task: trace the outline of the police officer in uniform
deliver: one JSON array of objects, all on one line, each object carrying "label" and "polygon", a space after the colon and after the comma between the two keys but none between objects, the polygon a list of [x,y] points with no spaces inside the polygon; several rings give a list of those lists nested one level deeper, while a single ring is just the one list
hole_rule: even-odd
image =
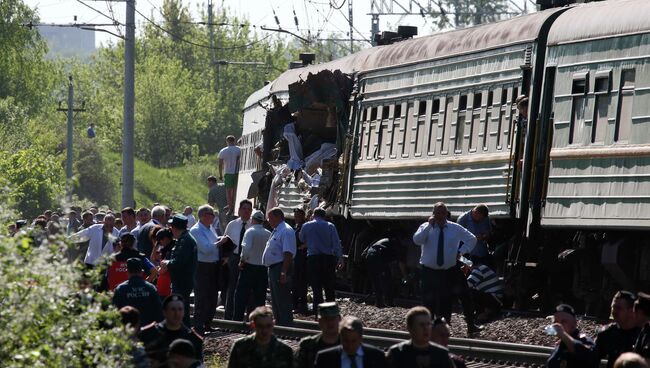
[{"label": "police officer in uniform", "polygon": [[137,309],[140,313],[140,317],[141,325],[145,325],[162,320],[161,307],[161,303],[155,286],[144,280],[142,276],[143,266],[142,261],[138,258],[133,257],[127,260],[127,267],[129,279],[116,287],[113,297],[113,304],[119,309],[126,306],[131,306]]},{"label": "police officer in uniform", "polygon": [[176,214],[168,221],[171,226],[171,230],[176,241],[175,245],[171,252],[170,258],[165,260],[161,261],[161,268],[169,271],[171,279],[171,283],[172,293],[182,295],[185,304],[183,323],[187,326],[191,326],[189,310],[189,302],[190,294],[194,286],[194,279],[197,262],[197,247],[195,239],[191,236],[187,229],[187,216]]},{"label": "police officer in uniform", "polygon": [[272,310],[266,306],[261,306],[252,311],[249,317],[251,327],[256,331],[248,336],[240,339],[235,342],[231,350],[228,364],[228,368],[291,368],[293,364],[293,353],[290,347],[278,339],[273,333],[274,322]]},{"label": "police officer in uniform", "polygon": [[634,352],[642,356],[648,361],[650,360],[650,322],[647,321],[650,316],[650,295],[642,292],[637,293],[637,300],[634,306],[635,313],[640,316],[639,321],[643,322],[640,333],[634,346]]},{"label": "police officer in uniform", "polygon": [[546,364],[546,368],[580,368],[592,366],[592,357],[591,350],[593,343],[591,339],[585,335],[581,334],[577,326],[576,316],[573,307],[566,304],[561,304],[556,307],[552,325],[559,340],[555,349],[551,354]]},{"label": "police officer in uniform", "polygon": [[622,353],[632,351],[640,330],[636,323],[636,317],[633,309],[636,297],[633,293],[626,291],[618,291],[612,299],[611,308],[611,315],[614,322],[601,330],[597,335],[594,348],[595,358],[599,361],[605,357],[607,360],[607,367],[612,368],[616,360]]},{"label": "police officer in uniform", "polygon": [[340,312],[338,306],[335,302],[326,302],[318,305],[318,309],[319,317],[318,321],[321,332],[315,335],[306,337],[300,340],[299,347],[296,353],[296,368],[313,368],[316,355],[319,351],[333,347],[340,344],[340,340],[338,328],[341,320]]},{"label": "police officer in uniform", "polygon": [[162,306],[163,310],[164,320],[158,323],[153,323],[143,328],[139,333],[139,337],[143,344],[146,352],[153,366],[165,366],[167,363],[167,356],[169,348],[172,342],[178,339],[186,339],[192,343],[196,355],[196,359],[202,360],[203,344],[203,339],[193,330],[183,324],[184,308],[185,302],[182,296],[177,294],[172,294],[164,299]]}]

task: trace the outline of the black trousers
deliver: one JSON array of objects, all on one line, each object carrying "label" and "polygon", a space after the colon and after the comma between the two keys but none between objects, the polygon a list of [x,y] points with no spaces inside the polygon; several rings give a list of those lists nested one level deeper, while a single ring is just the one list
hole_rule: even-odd
[{"label": "black trousers", "polygon": [[451,310],[454,284],[458,279],[456,272],[455,267],[444,270],[435,270],[422,265],[422,276],[421,280],[422,300],[423,304],[430,312],[433,317],[444,317],[449,323],[451,319]]},{"label": "black trousers", "polygon": [[[266,292],[268,285],[267,267],[262,265],[254,265],[246,263],[240,271],[234,297],[234,305],[233,320],[238,321],[245,321],[245,314],[248,309],[252,309],[256,307],[265,305],[266,296]],[[253,305],[247,305],[251,294],[253,298]]]},{"label": "black trousers", "polygon": [[233,254],[229,256],[227,263],[228,273],[227,289],[224,315],[224,319],[229,320],[233,320],[234,306],[234,296],[237,283],[239,275],[239,266],[240,256],[237,254]]},{"label": "black trousers", "polygon": [[319,304],[323,303],[323,290],[325,293],[325,301],[335,301],[335,289],[337,257],[332,255],[313,255],[307,257],[307,261],[310,275],[310,282],[313,292],[313,305],[315,313]]},{"label": "black trousers", "polygon": [[307,252],[305,248],[304,250],[297,250],[294,260],[294,271],[292,296],[293,298],[293,306],[294,310],[298,309],[307,308],[308,275],[307,272],[308,269],[307,264]]},{"label": "black trousers", "polygon": [[204,327],[208,327],[215,315],[216,309],[218,302],[218,287],[220,268],[220,262],[197,262],[197,267],[195,277],[195,296],[194,325],[198,330],[203,331]]}]

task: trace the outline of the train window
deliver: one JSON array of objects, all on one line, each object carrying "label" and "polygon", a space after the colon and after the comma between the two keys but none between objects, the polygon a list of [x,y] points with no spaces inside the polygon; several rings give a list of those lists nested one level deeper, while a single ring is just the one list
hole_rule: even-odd
[{"label": "train window", "polygon": [[388,135],[387,131],[389,128],[388,115],[389,117],[389,106],[381,106],[381,112],[382,120],[377,122],[377,138],[376,147],[374,148],[376,153],[375,156],[380,159],[384,159],[385,148],[384,137]]},{"label": "train window", "polygon": [[492,90],[488,91],[486,107],[486,115],[484,124],[483,128],[483,150],[486,151],[489,149],[489,140],[491,121],[492,110],[493,100],[493,96],[494,94]]},{"label": "train window", "polygon": [[428,137],[427,141],[428,145],[427,149],[428,155],[435,155],[435,147],[436,137],[435,133],[437,130],[439,120],[440,100],[435,98],[432,102],[431,112],[431,116],[429,122]]},{"label": "train window", "polygon": [[469,152],[476,152],[476,145],[478,141],[479,135],[479,128],[481,112],[482,97],[482,93],[478,92],[474,94],[473,99],[472,110],[472,114],[470,126],[469,139]]},{"label": "train window", "polygon": [[383,106],[382,109],[381,119],[384,120],[388,119],[389,117],[389,107],[387,106]]},{"label": "train window", "polygon": [[462,153],[464,137],[465,119],[467,111],[467,95],[461,95],[459,99],[458,116],[457,114],[454,142],[454,153],[458,154]]},{"label": "train window", "polygon": [[401,111],[401,103],[399,103],[394,106],[392,128],[392,136],[391,134],[392,141],[390,145],[390,158],[397,158],[397,155],[400,151],[400,147],[403,143],[402,139],[405,121],[401,117],[397,110]]},{"label": "train window", "polygon": [[359,132],[359,140],[358,149],[359,154],[358,158],[359,160],[363,160],[364,145],[365,139],[364,141],[365,127],[366,122],[362,122],[359,127],[360,127]]},{"label": "train window", "polygon": [[587,93],[588,89],[588,72],[584,72],[582,73],[578,73],[573,76],[572,86],[571,93],[573,95],[583,95]]},{"label": "train window", "polygon": [[372,107],[371,110],[370,116],[370,120],[373,121],[377,119],[377,107]]},{"label": "train window", "polygon": [[594,100],[594,106],[591,133],[591,143],[596,143],[600,144],[604,143],[605,135],[608,122],[608,110],[611,99],[609,95],[611,75],[611,70],[597,72],[595,76],[594,91],[595,95]]},{"label": "train window", "polygon": [[482,97],[482,93],[478,92],[480,93],[474,93],[473,100],[472,109],[478,109],[481,107]]},{"label": "train window", "polygon": [[614,137],[614,141],[627,141],[629,138],[629,134],[631,126],[632,114],[632,107],[635,90],[635,69],[626,69],[622,71],[621,80],[618,99],[619,98],[616,123]]},{"label": "train window", "polygon": [[367,113],[368,109],[363,109],[362,113],[362,117],[361,121],[366,121],[367,119]]},{"label": "train window", "polygon": [[585,106],[586,100],[585,95],[578,95],[572,97],[572,103],[570,123],[569,134],[569,144],[573,144],[575,141],[575,137],[582,137],[582,131],[584,126],[585,110]]},{"label": "train window", "polygon": [[414,110],[413,102],[409,102],[407,106],[407,112],[406,117],[402,119],[404,123],[403,128],[399,131],[403,133],[402,138],[403,145],[402,148],[401,156],[405,158],[409,156],[412,140],[412,128],[415,123]]},{"label": "train window", "polygon": [[599,75],[597,74],[595,78],[594,88],[594,92],[597,94],[609,93],[610,87],[610,71],[607,71],[607,74],[603,75]]},{"label": "train window", "polygon": [[401,104],[397,104],[396,106],[395,104],[395,108],[393,116],[395,118],[400,118],[401,116]]},{"label": "train window", "polygon": [[419,157],[422,155],[422,148],[424,145],[424,141],[425,131],[427,119],[427,106],[428,104],[426,100],[421,100],[423,101],[418,101],[418,115],[413,129],[414,156]]},{"label": "train window", "polygon": [[498,109],[498,123],[496,133],[496,146],[497,150],[502,150],[502,131],[507,129],[505,122],[506,116],[508,96],[508,88],[504,86],[501,90],[501,103]]},{"label": "train window", "polygon": [[453,119],[453,97],[447,97],[445,101],[444,119],[442,125],[441,137],[440,142],[440,153],[445,156],[448,152],[447,148],[445,144],[449,139],[450,131]]},{"label": "train window", "polygon": [[419,101],[418,107],[419,105],[418,112],[418,116],[422,116],[426,114],[427,101]]}]

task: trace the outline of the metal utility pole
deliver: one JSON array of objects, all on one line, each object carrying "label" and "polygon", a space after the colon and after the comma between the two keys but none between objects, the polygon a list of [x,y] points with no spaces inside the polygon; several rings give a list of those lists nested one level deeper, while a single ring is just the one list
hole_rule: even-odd
[{"label": "metal utility pole", "polygon": [[71,192],[70,181],[73,175],[73,127],[74,113],[85,111],[84,107],[85,103],[82,104],[82,108],[74,108],[74,89],[72,76],[69,76],[67,107],[62,109],[59,102],[59,107],[57,111],[65,112],[67,116],[67,129],[66,162],[66,189],[69,196]]},{"label": "metal utility pole", "polygon": [[349,30],[350,48],[350,52],[352,55],[353,51],[353,44],[354,40],[353,35],[354,35],[353,30],[353,0],[348,0],[348,4],[349,22],[350,29]]},{"label": "metal utility pole", "polygon": [[135,75],[134,71],[135,67],[135,0],[126,0],[125,47],[124,105],[123,141],[122,170],[122,207],[134,207],[134,83]]},{"label": "metal utility pole", "polygon": [[[214,42],[213,19],[213,4],[212,0],[208,0],[208,5],[207,3],[208,11],[208,22],[209,36],[210,54],[211,64],[213,67],[218,68],[215,63],[216,61],[216,51],[214,47]],[[214,75],[214,88],[215,94],[218,90],[218,82],[216,69],[215,68]]]}]

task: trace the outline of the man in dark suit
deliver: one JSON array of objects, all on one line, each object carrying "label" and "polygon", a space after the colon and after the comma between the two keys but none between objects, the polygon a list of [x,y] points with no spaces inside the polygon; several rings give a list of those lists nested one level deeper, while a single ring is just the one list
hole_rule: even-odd
[{"label": "man in dark suit", "polygon": [[315,368],[387,368],[385,356],[382,350],[372,346],[362,343],[363,329],[363,324],[361,320],[352,316],[347,316],[341,322],[339,326],[341,345],[336,346],[319,352],[316,357],[315,364]]},{"label": "man in dark suit", "polygon": [[442,346],[430,342],[432,331],[432,324],[430,312],[425,306],[418,306],[410,309],[406,315],[406,322],[408,331],[411,339],[394,345],[389,349],[387,356],[388,365],[390,368],[413,367],[425,368],[453,366],[450,359],[448,350]]}]

